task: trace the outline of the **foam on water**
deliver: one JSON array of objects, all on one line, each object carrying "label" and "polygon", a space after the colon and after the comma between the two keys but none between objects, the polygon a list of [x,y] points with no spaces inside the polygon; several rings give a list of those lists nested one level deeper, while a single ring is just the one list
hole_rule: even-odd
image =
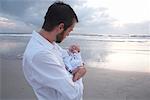
[{"label": "foam on water", "polygon": [[[128,34],[124,35],[108,34],[97,34],[99,35],[93,34],[72,34],[68,37],[79,39],[86,40],[95,41],[99,41],[114,42],[150,42],[150,35],[146,34],[147,35],[137,35],[131,34],[133,35],[126,35]],[[0,34],[0,36],[8,36],[19,37],[23,37],[21,36],[25,37],[29,37],[33,34],[24,34],[26,33],[20,34],[9,33],[11,34],[6,33],[8,34]]]}]

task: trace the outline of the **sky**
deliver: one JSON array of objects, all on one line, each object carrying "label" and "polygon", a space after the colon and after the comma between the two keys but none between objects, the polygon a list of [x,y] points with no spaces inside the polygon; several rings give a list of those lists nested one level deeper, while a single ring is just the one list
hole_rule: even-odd
[{"label": "sky", "polygon": [[[96,33],[97,34],[150,34],[150,5],[149,7],[150,1],[148,0],[60,0],[65,2],[66,3],[70,4],[77,14],[79,18],[79,22],[76,26],[73,32],[77,33],[88,34]],[[37,30],[40,29],[44,20],[44,16],[48,8],[53,2],[57,1],[59,0],[0,0],[0,33],[29,33],[33,31],[33,30]]]}]

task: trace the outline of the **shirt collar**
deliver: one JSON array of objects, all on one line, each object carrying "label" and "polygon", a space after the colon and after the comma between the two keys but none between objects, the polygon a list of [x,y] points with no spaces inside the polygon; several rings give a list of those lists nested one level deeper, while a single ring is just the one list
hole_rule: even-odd
[{"label": "shirt collar", "polygon": [[54,48],[54,45],[57,43],[54,42],[53,44],[51,43],[38,33],[39,32],[33,31],[32,33],[32,37],[38,41],[43,45],[49,49],[50,49],[50,50]]}]

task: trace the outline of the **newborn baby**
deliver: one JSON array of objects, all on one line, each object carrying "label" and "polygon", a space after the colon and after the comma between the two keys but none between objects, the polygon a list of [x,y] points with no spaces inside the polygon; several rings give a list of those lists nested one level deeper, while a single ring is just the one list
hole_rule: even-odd
[{"label": "newborn baby", "polygon": [[70,48],[66,51],[64,51],[63,56],[63,60],[67,70],[72,74],[73,74],[77,71],[78,67],[82,67],[81,66],[83,67],[83,61],[81,56],[80,49],[78,46],[74,45],[70,46]]}]

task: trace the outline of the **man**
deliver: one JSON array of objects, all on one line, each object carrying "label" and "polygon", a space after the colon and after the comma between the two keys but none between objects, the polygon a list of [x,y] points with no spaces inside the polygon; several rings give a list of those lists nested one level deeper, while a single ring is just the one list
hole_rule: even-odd
[{"label": "man", "polygon": [[80,66],[74,75],[70,74],[66,69],[62,58],[63,54],[61,52],[62,48],[55,43],[55,41],[58,43],[62,42],[65,37],[69,35],[69,34],[73,29],[75,25],[78,21],[78,19],[75,13],[71,7],[69,5],[62,2],[56,2],[50,6],[45,16],[45,19],[41,30],[38,32],[33,31],[32,37],[29,42],[26,48],[23,59],[23,68],[24,74],[29,84],[30,84],[34,91],[38,99],[39,100],[82,100],[83,90],[83,86],[81,78],[86,73],[86,69],[82,66]]}]

